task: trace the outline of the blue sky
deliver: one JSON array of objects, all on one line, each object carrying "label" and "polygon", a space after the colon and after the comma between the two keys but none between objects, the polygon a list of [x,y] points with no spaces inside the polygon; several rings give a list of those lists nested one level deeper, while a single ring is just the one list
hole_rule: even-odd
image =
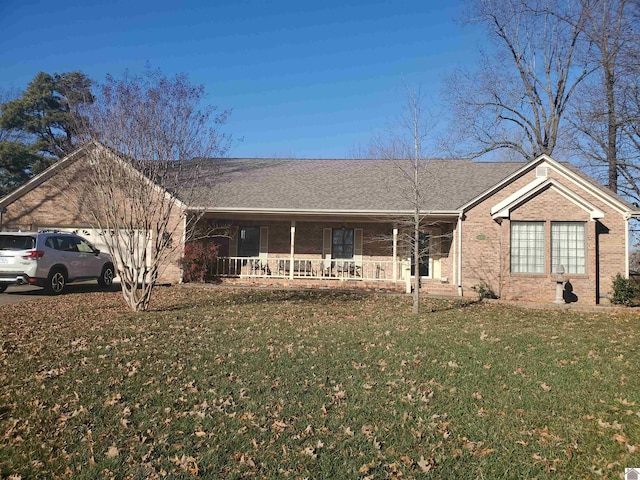
[{"label": "blue sky", "polygon": [[50,73],[80,70],[99,82],[109,73],[117,77],[126,71],[141,73],[147,64],[169,75],[186,71],[193,83],[204,83],[210,103],[234,111],[225,130],[244,139],[232,150],[231,156],[348,157],[402,111],[405,83],[413,87],[421,86],[433,111],[442,114],[439,101],[442,77],[457,66],[473,65],[481,35],[470,27],[460,27],[461,0],[352,1],[216,0],[206,1],[70,0],[62,2],[26,0],[0,0],[3,34],[0,40],[0,89],[23,89],[40,70]]}]

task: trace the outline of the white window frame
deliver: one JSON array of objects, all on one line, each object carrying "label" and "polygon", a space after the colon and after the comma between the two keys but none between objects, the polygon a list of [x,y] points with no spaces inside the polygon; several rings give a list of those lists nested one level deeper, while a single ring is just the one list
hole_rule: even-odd
[{"label": "white window frame", "polygon": [[586,268],[586,226],[584,222],[569,222],[553,221],[551,224],[551,269],[555,272],[557,265],[563,265],[565,274],[572,274],[583,275],[587,273]]},{"label": "white window frame", "polygon": [[541,221],[511,221],[511,227],[510,238],[511,242],[510,249],[510,267],[511,273],[518,274],[544,274],[546,262],[545,259],[545,222]]}]

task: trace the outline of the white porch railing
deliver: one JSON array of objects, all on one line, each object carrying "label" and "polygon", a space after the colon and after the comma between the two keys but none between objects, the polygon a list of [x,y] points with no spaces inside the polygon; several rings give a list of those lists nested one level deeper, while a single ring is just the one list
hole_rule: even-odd
[{"label": "white porch railing", "polygon": [[397,260],[395,270],[393,260],[364,260],[360,261],[336,259],[328,260],[295,256],[293,260],[280,258],[240,257],[227,257],[219,258],[211,274],[222,277],[261,278],[289,278],[358,280],[388,282],[405,281],[406,272],[405,261]]}]

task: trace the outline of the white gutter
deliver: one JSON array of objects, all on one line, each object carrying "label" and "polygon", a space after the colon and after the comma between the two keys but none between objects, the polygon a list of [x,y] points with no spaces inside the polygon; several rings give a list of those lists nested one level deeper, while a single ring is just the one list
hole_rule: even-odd
[{"label": "white gutter", "polygon": [[626,251],[625,260],[625,278],[629,279],[630,269],[630,261],[629,257],[630,253],[629,244],[629,217],[625,217],[625,253]]},{"label": "white gutter", "polygon": [[[403,216],[415,213],[410,210],[405,211],[401,210],[343,210],[321,209],[304,209],[264,208],[238,208],[240,207],[224,208],[190,207],[187,210],[194,210],[206,213],[231,213],[254,214],[271,214],[308,215],[318,215],[369,216],[374,216],[378,215],[389,216]],[[439,216],[444,217],[459,216],[460,210],[445,210],[443,211],[433,211],[429,212],[429,216]]]},{"label": "white gutter", "polygon": [[458,255],[457,262],[458,274],[457,278],[458,288],[458,295],[461,296],[463,295],[462,284],[462,217],[464,213],[460,212],[458,218]]},{"label": "white gutter", "polygon": [[[183,222],[182,245],[182,251],[181,253],[183,259],[184,257],[187,237],[187,213],[185,212],[183,218]],[[180,278],[179,282],[180,284],[184,283],[184,262],[180,262]]]}]

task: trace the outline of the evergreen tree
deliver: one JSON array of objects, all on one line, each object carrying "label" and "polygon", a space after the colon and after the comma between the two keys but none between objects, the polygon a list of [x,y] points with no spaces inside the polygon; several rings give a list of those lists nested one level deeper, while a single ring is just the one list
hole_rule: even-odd
[{"label": "evergreen tree", "polygon": [[76,129],[85,106],[93,102],[94,98],[91,92],[91,80],[81,72],[73,72],[51,75],[41,71],[30,83],[24,93],[15,99],[0,104],[0,194],[6,193],[75,149],[78,144]]}]

